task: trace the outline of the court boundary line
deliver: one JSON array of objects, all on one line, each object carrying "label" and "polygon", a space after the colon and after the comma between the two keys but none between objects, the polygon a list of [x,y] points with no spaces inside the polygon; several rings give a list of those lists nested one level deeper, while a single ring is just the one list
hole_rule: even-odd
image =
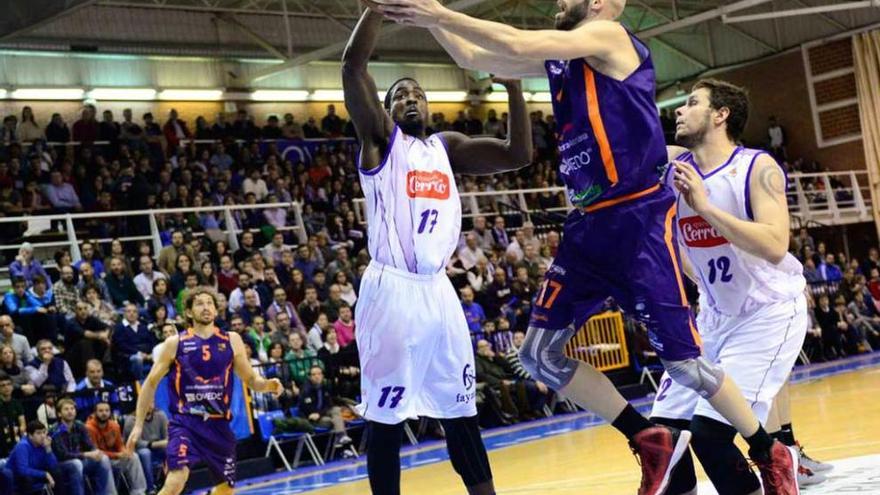
[{"label": "court boundary line", "polygon": [[[812,364],[796,368],[792,373],[791,383],[798,383],[815,380],[847,373],[878,365],[880,365],[880,351],[829,362]],[[236,490],[257,489],[314,476],[321,476],[349,469],[357,469],[367,464],[364,456],[355,461],[330,461],[335,466],[311,466],[302,468],[300,473],[282,471],[236,483]],[[574,426],[569,432],[587,430],[607,423],[592,412],[580,411],[575,413],[566,414],[482,431],[481,438],[488,439],[527,430],[539,430],[559,423],[568,422],[587,421],[582,427]],[[401,459],[445,448],[445,440],[432,440],[419,445],[406,447],[401,450]],[[653,395],[629,401],[641,414],[649,413],[653,402]],[[520,445],[516,443],[501,445],[491,448],[487,445],[487,450],[492,451]],[[420,468],[434,463],[426,463],[402,468],[407,469]],[[567,432],[558,432],[550,435],[542,435],[541,439],[559,435]],[[207,494],[208,490],[200,489],[190,493],[199,494]],[[445,456],[436,462],[444,462],[449,459]],[[345,483],[332,483],[336,485]]]}]

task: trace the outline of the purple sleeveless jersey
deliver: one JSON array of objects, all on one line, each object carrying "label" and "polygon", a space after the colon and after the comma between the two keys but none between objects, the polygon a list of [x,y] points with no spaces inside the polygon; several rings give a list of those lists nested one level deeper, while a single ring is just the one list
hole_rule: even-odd
[{"label": "purple sleeveless jersey", "polygon": [[172,366],[168,381],[169,389],[169,405],[172,413],[180,415],[187,414],[206,418],[231,419],[230,401],[232,396],[233,351],[228,334],[218,329],[207,339],[201,338],[191,330],[181,333],[175,360]]},{"label": "purple sleeveless jersey", "polygon": [[583,58],[564,61],[545,61],[545,67],[548,75],[554,113],[557,123],[558,146],[561,156],[559,171],[572,204],[580,207],[640,192],[658,184],[660,170],[666,162],[665,142],[655,102],[655,71],[648,48],[634,36],[630,35],[632,42],[642,61],[634,72],[622,81],[611,78],[593,69]]}]

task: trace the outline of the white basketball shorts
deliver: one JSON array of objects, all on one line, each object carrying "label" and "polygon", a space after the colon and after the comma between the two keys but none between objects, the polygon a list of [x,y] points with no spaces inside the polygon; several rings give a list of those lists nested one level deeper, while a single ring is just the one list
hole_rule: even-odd
[{"label": "white basketball shorts", "polygon": [[[698,316],[697,325],[703,340],[703,355],[711,362],[720,365],[726,374],[738,385],[761,424],[766,422],[774,397],[786,382],[803,345],[808,324],[806,298],[801,295],[793,300],[763,305],[750,314],[733,317],[721,315],[706,307]],[[653,406],[651,417],[690,420],[696,414],[730,424],[726,419],[713,409],[709,403],[695,392],[675,382],[664,372]]]},{"label": "white basketball shorts", "polygon": [[361,365],[361,402],[358,406],[359,413],[369,420],[385,424],[397,424],[407,419],[422,416],[437,418],[471,417],[477,414],[475,401],[476,389],[474,354],[468,329],[460,301],[444,271],[434,275],[418,275],[374,262],[367,267],[362,279],[355,318],[357,325],[356,335]]}]

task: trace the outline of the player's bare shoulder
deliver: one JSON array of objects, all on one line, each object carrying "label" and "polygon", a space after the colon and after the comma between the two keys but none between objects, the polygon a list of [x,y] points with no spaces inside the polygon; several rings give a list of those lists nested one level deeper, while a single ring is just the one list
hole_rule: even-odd
[{"label": "player's bare shoulder", "polygon": [[775,159],[768,154],[762,153],[756,157],[751,172],[749,180],[749,187],[751,191],[752,200],[771,200],[783,205],[787,204],[785,195],[786,191],[786,179],[785,174],[782,168]]}]

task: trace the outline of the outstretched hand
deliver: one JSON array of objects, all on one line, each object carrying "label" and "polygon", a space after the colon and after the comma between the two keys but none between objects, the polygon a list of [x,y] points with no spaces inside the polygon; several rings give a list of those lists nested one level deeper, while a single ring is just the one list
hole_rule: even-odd
[{"label": "outstretched hand", "polygon": [[433,27],[437,25],[440,17],[444,14],[446,8],[436,0],[363,0],[366,5],[399,24],[422,27]]},{"label": "outstretched hand", "polygon": [[522,84],[520,79],[511,78],[493,75],[491,79],[493,83],[500,84],[509,90],[510,89],[522,89]]}]

